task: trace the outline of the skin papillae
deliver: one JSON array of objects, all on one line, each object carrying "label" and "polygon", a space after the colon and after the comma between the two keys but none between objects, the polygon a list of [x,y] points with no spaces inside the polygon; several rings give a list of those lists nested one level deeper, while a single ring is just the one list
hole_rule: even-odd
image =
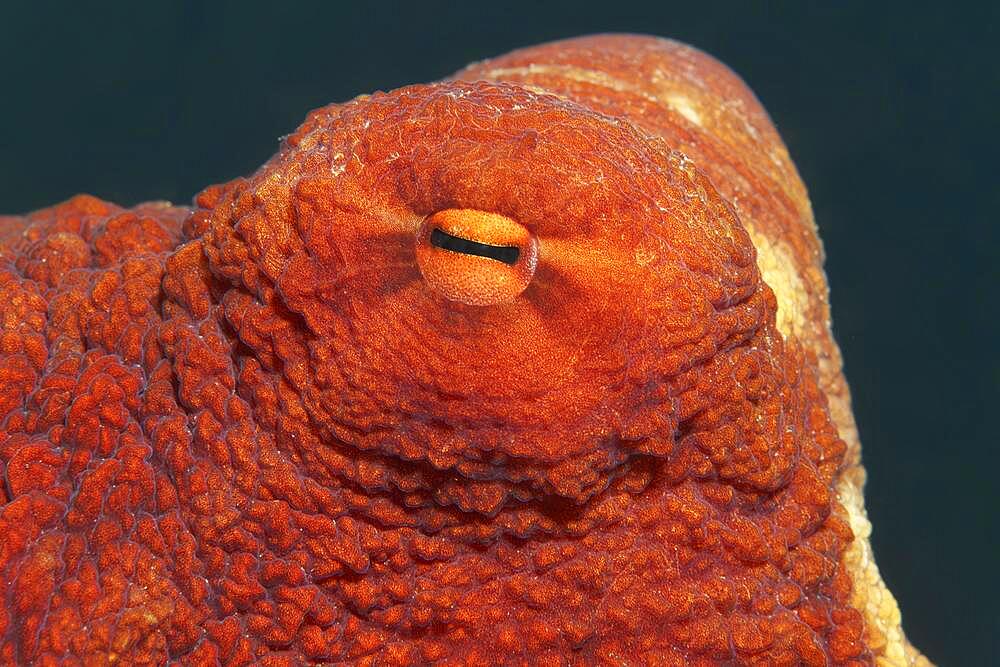
[{"label": "skin papillae", "polygon": [[[868,544],[858,439],[830,323],[821,249],[804,187],[765,112],[739,78],[705,54],[672,41],[640,36],[597,36],[544,45],[473,65],[449,80],[365,97],[315,110],[256,174],[203,190],[191,209],[152,202],[128,210],[85,195],[22,217],[0,218],[0,574],[0,663],[5,664],[623,664],[927,664],[906,642],[895,602],[881,581]],[[488,255],[503,245],[507,263]]]}]

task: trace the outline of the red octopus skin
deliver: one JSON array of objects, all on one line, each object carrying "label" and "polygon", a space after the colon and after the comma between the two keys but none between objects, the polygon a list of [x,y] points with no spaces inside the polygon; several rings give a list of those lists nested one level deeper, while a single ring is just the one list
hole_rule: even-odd
[{"label": "red octopus skin", "polygon": [[[836,346],[831,338],[821,251],[804,188],[765,112],[738,78],[706,55],[670,41],[638,36],[598,36],[544,45],[471,66],[451,80],[367,96],[315,110],[256,174],[201,191],[191,209],[152,202],[128,210],[86,195],[24,216],[0,218],[0,651],[0,664],[296,665],[305,663],[515,665],[855,665],[923,660],[870,605],[884,589],[855,529],[863,470]],[[417,231],[430,220],[511,242],[531,266],[446,253]]]}]

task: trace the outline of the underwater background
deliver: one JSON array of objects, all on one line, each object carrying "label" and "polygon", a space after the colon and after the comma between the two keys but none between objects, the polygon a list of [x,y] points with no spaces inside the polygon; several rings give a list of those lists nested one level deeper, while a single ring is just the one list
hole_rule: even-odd
[{"label": "underwater background", "polygon": [[605,31],[645,32],[686,41],[724,61],[747,81],[773,117],[809,190],[826,251],[836,336],[843,352],[869,476],[865,502],[875,529],[871,539],[884,579],[899,601],[907,634],[914,644],[940,665],[1000,665],[1000,325],[1000,169],[1000,9],[996,3],[925,6],[853,2],[827,6],[794,3],[634,2],[525,3],[141,3],[94,9],[82,3],[4,2],[0,10],[0,213],[21,213],[85,192],[125,205],[158,198],[186,204],[204,186],[253,171],[277,149],[277,142],[317,106],[361,94],[444,77],[469,62],[548,40]]}]

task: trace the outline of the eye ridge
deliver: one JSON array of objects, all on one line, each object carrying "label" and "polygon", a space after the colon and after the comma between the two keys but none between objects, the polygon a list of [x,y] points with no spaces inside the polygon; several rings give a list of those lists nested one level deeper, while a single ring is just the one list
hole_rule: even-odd
[{"label": "eye ridge", "polygon": [[432,232],[430,238],[430,245],[454,252],[484,257],[505,263],[512,266],[518,261],[520,254],[520,248],[513,246],[499,246],[486,244],[455,236],[447,233],[436,227]]}]

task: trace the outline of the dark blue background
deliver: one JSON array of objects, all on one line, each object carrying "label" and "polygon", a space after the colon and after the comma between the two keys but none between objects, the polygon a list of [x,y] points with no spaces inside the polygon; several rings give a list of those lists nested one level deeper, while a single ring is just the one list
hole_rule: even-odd
[{"label": "dark blue background", "polygon": [[604,3],[371,3],[168,3],[99,11],[80,4],[4,3],[0,11],[0,212],[23,212],[84,191],[128,205],[148,198],[187,202],[200,187],[254,170],[311,108],[366,92],[443,77],[466,63],[537,42],[598,31],[638,31],[679,38],[714,54],[744,77],[769,109],[808,185],[828,255],[836,333],[843,349],[869,472],[868,510],[875,527],[873,543],[884,578],[899,600],[909,636],[929,657],[945,665],[996,665],[1000,619],[998,592],[998,437],[998,253],[1000,86],[996,4],[942,9],[851,3],[828,9],[786,4],[652,3],[648,6],[615,0]]}]

